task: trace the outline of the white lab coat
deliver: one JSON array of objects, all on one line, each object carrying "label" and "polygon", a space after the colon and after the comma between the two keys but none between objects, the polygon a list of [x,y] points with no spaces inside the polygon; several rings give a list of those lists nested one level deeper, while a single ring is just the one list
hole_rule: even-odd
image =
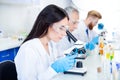
[{"label": "white lab coat", "polygon": [[51,42],[47,45],[49,45],[49,51],[50,55],[47,53],[43,46],[38,38],[37,38],[30,40],[24,43],[20,48],[15,58],[15,63],[17,71],[18,76],[18,80],[51,80],[53,76],[54,77],[57,74],[51,67],[50,65],[56,60],[59,55],[57,54],[57,50],[54,44],[52,43],[54,42]]},{"label": "white lab coat", "polygon": [[[78,28],[71,33],[79,40],[84,42],[88,42],[92,40],[92,39],[98,35],[94,30],[89,30],[87,26],[86,25],[82,19],[78,25]],[[88,29],[88,34],[86,33],[86,29]]]}]

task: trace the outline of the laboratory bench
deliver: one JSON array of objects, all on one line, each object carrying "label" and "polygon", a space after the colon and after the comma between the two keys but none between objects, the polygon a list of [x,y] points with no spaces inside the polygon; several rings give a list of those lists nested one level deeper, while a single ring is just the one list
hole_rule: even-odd
[{"label": "laboratory bench", "polygon": [[21,45],[22,41],[16,40],[18,39],[8,38],[0,38],[0,62],[6,60],[12,60],[13,62],[14,58],[15,57],[20,45]]},{"label": "laboratory bench", "polygon": [[[104,60],[104,57],[102,57],[99,55],[97,50],[93,51],[92,51],[85,60],[82,60],[83,64],[83,67],[87,67],[87,73],[85,75],[73,74],[67,74],[61,73],[56,75],[52,80],[110,80],[107,78],[111,78],[109,76],[110,74],[110,70],[109,72],[110,68],[111,67],[108,68],[107,66],[109,65],[109,61],[108,63],[106,62],[108,65],[107,64],[105,68],[105,62],[102,60]],[[113,68],[113,72],[115,72],[114,74],[114,79],[113,80],[117,80],[118,79],[115,79],[116,77],[116,68],[115,64],[116,60],[114,58],[113,62],[113,66],[112,64]],[[101,65],[102,66],[102,70],[99,74],[98,69]],[[117,57],[118,57],[119,52],[120,54],[120,49],[119,51],[116,51],[115,54],[118,54],[114,56]],[[104,62],[104,64],[102,63]],[[120,55],[119,56],[120,58]]]}]

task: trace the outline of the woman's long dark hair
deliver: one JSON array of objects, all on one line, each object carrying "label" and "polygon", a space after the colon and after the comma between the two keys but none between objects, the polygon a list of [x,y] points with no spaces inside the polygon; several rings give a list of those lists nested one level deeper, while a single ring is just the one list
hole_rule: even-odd
[{"label": "woman's long dark hair", "polygon": [[38,16],[31,31],[27,37],[24,41],[23,43],[31,39],[36,38],[40,38],[46,35],[48,31],[49,26],[56,22],[57,22],[65,18],[66,16],[68,19],[69,20],[68,16],[65,10],[57,6],[52,4],[53,5],[49,5],[42,10]]}]

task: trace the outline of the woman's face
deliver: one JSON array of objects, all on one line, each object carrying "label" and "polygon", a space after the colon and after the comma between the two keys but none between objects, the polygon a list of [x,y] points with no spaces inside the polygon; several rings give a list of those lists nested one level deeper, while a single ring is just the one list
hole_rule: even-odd
[{"label": "woman's face", "polygon": [[50,27],[49,27],[48,31],[48,35],[50,39],[56,42],[57,42],[61,39],[64,38],[62,37],[66,35],[66,30],[68,27],[68,20],[66,16],[65,18],[60,21],[55,23]]}]

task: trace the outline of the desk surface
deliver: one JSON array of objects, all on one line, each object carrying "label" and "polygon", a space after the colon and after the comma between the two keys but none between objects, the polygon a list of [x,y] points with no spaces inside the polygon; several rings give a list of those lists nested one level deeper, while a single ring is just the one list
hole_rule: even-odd
[{"label": "desk surface", "polygon": [[17,39],[5,38],[0,38],[0,51],[2,51],[13,48],[18,47],[19,47],[22,42],[23,41],[18,41]]},{"label": "desk surface", "polygon": [[87,72],[84,76],[73,74],[65,74],[61,73],[56,76],[55,76],[53,80],[101,80],[99,79],[98,79],[98,75],[97,70],[98,66],[100,66],[99,62],[100,63],[101,62],[100,59],[100,55],[98,55],[96,51],[94,51],[84,60],[83,61],[83,66],[86,66],[87,68]]}]

